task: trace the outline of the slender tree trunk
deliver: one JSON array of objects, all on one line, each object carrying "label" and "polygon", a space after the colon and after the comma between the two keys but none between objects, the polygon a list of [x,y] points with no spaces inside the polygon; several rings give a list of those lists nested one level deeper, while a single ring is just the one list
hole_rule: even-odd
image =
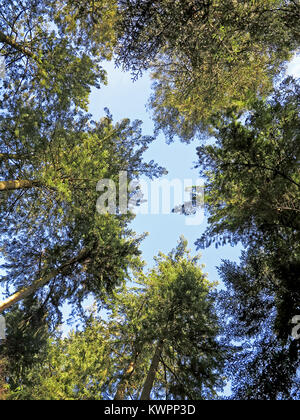
[{"label": "slender tree trunk", "polygon": [[5,300],[0,303],[0,313],[12,306],[14,304],[24,299],[29,296],[34,294],[37,290],[49,283],[51,279],[60,273],[60,270],[54,270],[48,275],[35,281],[31,285],[20,290]]},{"label": "slender tree trunk", "polygon": [[[114,400],[124,400],[125,398],[125,393],[128,386],[129,380],[133,373],[135,369],[138,357],[141,351],[141,349],[139,346],[139,350],[133,351],[134,357],[132,361],[130,363],[127,369],[124,373],[122,378],[118,385],[117,391],[115,395]],[[146,302],[147,298],[146,297],[143,301],[138,313],[139,318],[141,314],[144,306]]]},{"label": "slender tree trunk", "polygon": [[145,381],[143,390],[142,391],[140,400],[150,400],[150,396],[153,385],[158,368],[163,348],[163,341],[164,340],[160,339],[157,344],[156,348],[147,377]]},{"label": "slender tree trunk", "polygon": [[23,180],[15,180],[11,181],[0,181],[0,191],[8,191],[20,189],[28,189],[36,187],[40,185],[37,181]]},{"label": "slender tree trunk", "polygon": [[124,374],[118,386],[117,391],[115,395],[114,400],[124,400],[125,398],[125,394],[128,384],[129,380],[135,369],[136,361],[132,361],[129,365]]},{"label": "slender tree trunk", "polygon": [[22,155],[7,153],[0,153],[0,161],[15,160],[20,160],[24,158],[31,156],[29,155]]},{"label": "slender tree trunk", "polygon": [[61,265],[58,269],[54,270],[47,275],[36,280],[29,286],[23,288],[5,300],[0,303],[0,313],[9,308],[14,304],[24,299],[29,296],[34,294],[37,290],[41,288],[50,282],[52,278],[62,273],[71,266],[77,263],[83,263],[89,259],[89,251],[84,250],[76,257]]},{"label": "slender tree trunk", "polygon": [[16,42],[12,37],[5,34],[1,31],[0,32],[0,42],[4,44],[8,45],[15,49],[17,51],[29,57],[34,58],[35,58],[35,56],[33,52],[26,48],[27,47],[23,44]]}]

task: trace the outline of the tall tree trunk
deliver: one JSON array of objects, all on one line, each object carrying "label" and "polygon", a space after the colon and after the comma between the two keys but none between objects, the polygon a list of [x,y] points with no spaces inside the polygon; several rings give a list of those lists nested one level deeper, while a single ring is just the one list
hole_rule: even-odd
[{"label": "tall tree trunk", "polygon": [[39,182],[35,181],[25,180],[14,180],[12,181],[0,181],[0,191],[8,191],[20,189],[28,189],[36,187],[40,185]]},{"label": "tall tree trunk", "polygon": [[5,300],[0,303],[0,313],[9,308],[14,304],[33,294],[38,290],[50,282],[52,278],[62,273],[71,266],[77,263],[83,263],[89,259],[89,255],[90,251],[84,250],[76,257],[71,259],[65,263],[61,265],[58,269],[54,270],[47,275],[36,280],[29,286],[23,288]]},{"label": "tall tree trunk", "polygon": [[[115,395],[114,400],[124,400],[125,398],[125,393],[128,386],[129,380],[133,373],[135,369],[138,357],[140,355],[141,351],[141,346],[135,342],[135,351],[133,351],[134,357],[127,368],[127,369],[124,373],[122,378],[118,385],[117,391]],[[147,297],[145,297],[140,308],[138,312],[138,317],[140,317],[144,306],[147,300]]]},{"label": "tall tree trunk", "polygon": [[154,356],[153,357],[151,364],[143,389],[140,400],[150,400],[150,396],[153,385],[158,368],[163,348],[163,341],[164,340],[160,339],[157,344]]},{"label": "tall tree trunk", "polygon": [[124,400],[125,398],[125,394],[128,384],[129,380],[135,369],[136,364],[136,360],[132,361],[131,361],[122,378],[118,386],[117,391],[115,395],[114,400]]}]

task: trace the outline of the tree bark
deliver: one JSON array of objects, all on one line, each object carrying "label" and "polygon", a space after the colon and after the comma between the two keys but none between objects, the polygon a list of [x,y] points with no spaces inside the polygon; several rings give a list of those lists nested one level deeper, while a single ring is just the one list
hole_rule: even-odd
[{"label": "tree bark", "polygon": [[158,368],[163,348],[163,341],[164,340],[160,339],[157,344],[156,348],[147,377],[145,381],[143,389],[140,400],[150,400],[150,396],[153,385]]},{"label": "tree bark", "polygon": [[28,189],[36,187],[40,185],[39,182],[35,181],[25,180],[11,180],[9,181],[0,181],[0,191],[8,191],[20,189]]},{"label": "tree bark", "polygon": [[35,56],[33,52],[28,49],[27,49],[25,45],[17,42],[11,37],[5,34],[1,31],[0,32],[0,42],[4,44],[8,45],[13,48],[17,51],[31,58],[35,58]]},{"label": "tree bark", "polygon": [[47,275],[36,280],[29,286],[23,288],[5,300],[0,303],[0,313],[9,308],[14,304],[24,299],[29,296],[34,294],[37,290],[41,288],[50,282],[52,278],[53,278],[59,274],[63,274],[65,270],[69,268],[73,265],[77,263],[83,263],[89,258],[90,250],[84,250],[76,257],[71,259],[62,265],[58,268],[52,271]]}]

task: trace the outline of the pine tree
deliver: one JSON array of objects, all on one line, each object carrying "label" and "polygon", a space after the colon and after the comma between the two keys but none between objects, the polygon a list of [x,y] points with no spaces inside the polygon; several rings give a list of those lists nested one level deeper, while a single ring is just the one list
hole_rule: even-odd
[{"label": "pine tree", "polygon": [[248,249],[243,253],[240,266],[226,260],[220,268],[220,274],[227,287],[223,295],[222,304],[229,323],[228,338],[241,344],[241,349],[230,363],[234,389],[233,399],[297,399],[299,395],[299,382],[297,378],[297,370],[299,366],[299,343],[292,339],[292,319],[300,311],[299,280],[300,257],[299,246],[299,212],[300,182],[299,159],[300,154],[299,121],[299,82],[288,77],[266,102],[258,98],[253,104],[247,115],[233,115],[222,121],[216,127],[216,144],[198,147],[199,165],[207,181],[206,202],[210,224],[207,230],[197,242],[198,246],[209,246],[212,242],[218,246],[228,242],[234,246],[240,242]]},{"label": "pine tree", "polygon": [[[186,248],[186,241],[182,238],[179,244],[168,256],[161,254],[156,258],[157,266],[148,273],[142,282],[144,290],[140,298],[136,298],[137,304],[132,297],[129,304],[126,298],[126,308],[134,305],[136,309],[124,310],[125,317],[122,317],[123,339],[127,346],[122,347],[127,361],[118,386],[122,388],[122,398],[146,399],[155,398],[180,399],[208,399],[217,397],[216,391],[223,386],[222,367],[224,358],[228,349],[219,343],[217,337],[220,331],[216,314],[214,310],[213,284],[209,282],[203,273],[197,257],[192,258]],[[124,389],[124,380],[126,380],[127,393]],[[120,388],[116,388],[118,397]]]},{"label": "pine tree", "polygon": [[199,246],[209,245],[212,241],[218,244],[229,242],[235,244],[240,241],[246,245],[263,243],[272,249],[276,246],[278,250],[287,248],[294,254],[298,254],[299,232],[299,194],[300,184],[299,159],[300,153],[299,128],[299,103],[300,97],[299,82],[288,77],[267,101],[256,99],[246,115],[234,115],[220,121],[215,130],[216,142],[212,145],[202,146],[198,148],[200,174],[206,178],[206,207],[209,217],[210,226],[198,242]]},{"label": "pine tree", "polygon": [[[134,236],[127,226],[134,216],[130,214],[99,214],[96,210],[96,204],[100,194],[96,190],[97,183],[102,179],[109,179],[119,186],[119,172],[128,171],[128,183],[142,174],[152,177],[161,174],[163,170],[152,162],[148,163],[142,162],[142,155],[152,140],[152,137],[142,136],[141,123],[137,121],[130,125],[129,119],[113,125],[111,115],[108,116],[98,123],[90,122],[85,116],[77,122],[73,120],[58,121],[56,127],[43,140],[42,129],[37,132],[37,150],[28,157],[17,157],[13,160],[5,158],[1,163],[3,178],[15,178],[14,188],[1,190],[1,248],[5,261],[3,268],[7,271],[7,275],[2,276],[2,282],[8,282],[16,288],[17,292],[1,304],[0,309],[2,311],[21,299],[43,288],[42,297],[57,307],[67,299],[79,303],[90,293],[101,298],[126,278],[127,267],[138,262],[138,245],[141,239]],[[19,180],[20,173],[27,183],[26,189]],[[24,126],[24,136],[28,134]]]},{"label": "pine tree", "polygon": [[231,398],[237,400],[299,400],[300,386],[298,377],[300,342],[292,337],[292,318],[300,312],[299,279],[299,267],[292,264],[288,261],[283,265],[277,255],[273,255],[261,249],[251,249],[243,253],[239,266],[225,260],[220,268],[220,275],[226,286],[220,297],[220,305],[223,309],[223,315],[227,323],[227,338],[239,344],[237,350],[228,361],[228,375],[231,379],[233,392]]}]

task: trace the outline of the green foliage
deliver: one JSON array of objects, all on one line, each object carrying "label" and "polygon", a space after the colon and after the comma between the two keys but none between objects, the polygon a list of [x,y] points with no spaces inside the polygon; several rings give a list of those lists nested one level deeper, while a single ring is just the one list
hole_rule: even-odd
[{"label": "green foliage", "polygon": [[7,372],[7,361],[1,354],[0,361],[0,401],[6,400],[7,399],[8,391],[8,386],[6,382]]},{"label": "green foliage", "polygon": [[47,351],[45,356],[41,362],[37,361],[33,367],[24,372],[24,376],[28,379],[28,383],[23,383],[19,388],[10,394],[10,398],[14,400],[101,400],[103,385],[107,380],[108,371],[109,345],[109,331],[104,323],[98,322],[92,315],[87,321],[84,331],[71,332],[67,338],[62,338],[60,333],[57,332],[54,336],[49,337],[46,348]]},{"label": "green foliage", "polygon": [[[34,137],[28,132],[27,121],[23,126],[19,124],[20,136],[18,149],[25,151],[14,158],[4,159],[2,169],[2,178],[25,179],[38,183],[29,189],[8,191],[1,192],[1,249],[5,262],[2,267],[7,271],[7,275],[2,277],[2,281],[17,288],[30,285],[34,280],[45,276],[65,263],[73,259],[73,264],[54,277],[43,293],[43,297],[57,307],[67,299],[79,303],[91,292],[101,298],[126,279],[128,266],[138,263],[138,245],[141,239],[135,237],[128,227],[129,222],[134,218],[131,214],[119,215],[102,215],[96,212],[96,203],[99,195],[96,191],[97,182],[103,179],[111,179],[118,185],[120,171],[128,171],[128,182],[138,177],[140,173],[151,177],[160,175],[163,171],[153,163],[144,163],[141,157],[153,138],[141,135],[141,122],[137,121],[130,125],[129,119],[114,125],[109,114],[98,123],[91,122],[87,116],[79,116],[78,121],[68,118],[52,121],[52,126],[46,131],[46,125],[36,128]],[[4,139],[9,138],[14,130],[14,122],[10,128],[8,120],[3,120]],[[82,252],[86,253],[81,258],[77,258]],[[32,149],[26,152],[28,143]]]},{"label": "green foliage", "polygon": [[[288,78],[273,90],[287,62],[299,47],[300,4],[292,0],[162,0],[158,2],[147,0],[44,0],[0,1],[0,55],[5,57],[6,76],[0,85],[0,225],[1,285],[5,285],[7,297],[13,291],[28,291],[29,297],[6,312],[7,340],[0,346],[0,399],[59,400],[145,399],[217,399],[228,377],[232,381],[233,399],[299,399],[299,343],[291,338],[291,320],[300,310],[299,280],[300,264],[300,194],[299,81]],[[131,214],[101,214],[96,213],[97,181],[110,178],[118,187],[120,171],[128,171],[128,183],[143,174],[151,178],[161,175],[165,171],[152,162],[146,163],[141,158],[154,138],[141,135],[141,122],[125,120],[114,125],[110,113],[96,123],[87,112],[90,90],[107,83],[102,61],[112,59],[115,54],[117,62],[136,77],[150,69],[154,83],[150,103],[158,131],[162,129],[170,141],[176,135],[187,142],[197,135],[213,135],[216,141],[197,148],[201,174],[207,181],[206,198],[209,226],[197,243],[197,247],[241,243],[248,249],[242,254],[240,266],[225,260],[219,270],[226,287],[219,295],[204,273],[198,257],[191,257],[184,238],[169,255],[159,254],[155,267],[144,274],[139,256],[140,237],[130,230]],[[54,329],[61,320],[61,306],[68,301],[72,307],[71,320],[78,316],[82,326],[65,338]],[[106,310],[107,322],[94,313],[87,319],[81,307],[87,297],[93,297],[101,308]],[[129,286],[124,283],[133,278],[137,284]]]},{"label": "green foliage", "polygon": [[280,73],[283,64],[299,46],[299,32],[297,23],[295,28],[286,21],[299,19],[299,7],[295,1],[266,0],[260,1],[215,0],[211,1],[186,0],[182,1],[165,0],[160,2],[127,0],[120,1],[122,14],[119,50],[119,63],[139,75],[143,69],[151,69],[154,82],[154,92],[150,102],[158,129],[162,129],[170,140],[177,134],[184,140],[189,140],[211,124],[211,119],[229,110],[236,109],[246,109],[251,99],[258,94],[265,95],[272,90],[272,78]]},{"label": "green foliage", "polygon": [[119,337],[119,354],[124,354],[126,365],[122,359],[123,367],[119,366],[117,370],[124,372],[130,362],[134,362],[134,370],[128,381],[124,399],[130,398],[139,399],[157,343],[163,342],[160,361],[152,391],[153,398],[164,399],[208,399],[216,397],[216,390],[223,386],[222,369],[223,360],[226,350],[216,339],[220,331],[217,318],[214,309],[214,300],[212,292],[214,285],[208,281],[202,270],[203,267],[198,265],[198,258],[192,258],[186,248],[186,243],[182,239],[177,248],[168,256],[160,254],[156,260],[157,265],[145,277],[140,280],[143,289],[136,289],[136,297],[129,295],[121,306],[122,311],[118,313],[119,321],[123,332]]},{"label": "green foliage", "polygon": [[42,363],[47,353],[46,350],[49,333],[47,314],[46,308],[36,299],[32,298],[28,298],[23,303],[22,307],[16,306],[6,315],[6,323],[7,327],[6,336],[6,341],[1,344],[0,353],[1,366],[5,367],[5,375],[2,379],[6,390],[4,394],[4,399],[9,399],[11,394],[18,391],[20,387],[31,386],[32,382],[30,377],[26,374],[38,363]]},{"label": "green foliage", "polygon": [[[232,245],[240,241],[246,244],[268,241],[269,247],[278,246],[278,250],[288,240],[291,247],[289,251],[299,255],[299,193],[300,183],[299,160],[300,154],[299,143],[299,83],[288,77],[268,101],[255,101],[245,117],[232,116],[220,122],[215,131],[216,143],[198,148],[200,174],[206,178],[206,207],[208,212],[210,225],[207,231],[198,242],[199,246],[207,245],[212,241],[221,244],[229,241]],[[272,240],[275,234],[277,245]]]},{"label": "green foliage", "polygon": [[39,107],[47,103],[53,107],[67,109],[73,106],[86,109],[91,87],[97,87],[106,82],[105,74],[100,63],[102,59],[111,59],[116,37],[114,29],[117,17],[116,3],[111,1],[91,1],[85,2],[68,0],[58,1],[47,0],[39,1],[26,0],[21,2],[11,2],[1,1],[0,8],[6,13],[0,16],[0,54],[5,57],[6,67],[6,76],[1,94],[1,106],[5,109],[9,109],[20,95],[28,94]]},{"label": "green foliage", "polygon": [[[141,273],[137,278],[137,286],[130,289],[121,289],[106,307],[108,320],[104,321],[93,314],[88,318],[82,331],[73,332],[65,339],[58,337],[49,341],[46,358],[24,373],[31,380],[29,387],[26,382],[17,392],[11,394],[11,399],[58,399],[62,400],[107,399],[113,398],[117,390],[124,384],[123,399],[139,399],[142,388],[154,353],[157,340],[163,340],[163,347],[152,393],[153,398],[170,399],[216,399],[216,391],[222,388],[224,380],[222,373],[224,357],[229,348],[221,345],[217,337],[220,331],[214,307],[214,284],[209,282],[198,264],[198,258],[192,258],[186,250],[186,242],[182,240],[177,249],[167,256],[161,253],[157,259],[157,267],[149,271],[147,275]],[[130,363],[133,367],[131,374],[124,377]]]},{"label": "green foliage", "polygon": [[[142,156],[152,139],[141,134],[140,122],[131,123],[126,120],[114,125],[109,113],[97,123],[92,121],[90,115],[85,113],[91,88],[105,82],[105,74],[101,66],[101,60],[111,59],[116,37],[114,28],[118,17],[116,3],[106,1],[57,1],[46,0],[42,2],[32,1],[12,2],[1,16],[0,52],[6,59],[6,77],[1,85],[0,98],[0,127],[1,231],[2,235],[0,249],[5,262],[3,267],[8,275],[2,277],[2,283],[7,281],[17,289],[35,284],[34,282],[53,273],[53,279],[40,297],[57,307],[68,298],[73,302],[81,302],[88,293],[94,293],[100,298],[125,279],[128,267],[132,264],[138,264],[138,245],[141,239],[135,237],[128,228],[128,224],[132,219],[132,215],[98,215],[95,208],[97,199],[96,186],[101,179],[108,178],[118,183],[118,171],[129,171],[129,182],[141,173],[152,177],[163,173],[154,163],[142,163]],[[10,182],[15,183],[16,187],[8,188]]]},{"label": "green foliage", "polygon": [[300,311],[299,280],[300,259],[299,238],[300,221],[299,216],[300,182],[299,159],[300,155],[299,120],[299,82],[288,77],[267,101],[256,100],[246,115],[233,115],[219,122],[215,130],[216,144],[198,147],[199,165],[202,175],[207,179],[206,202],[210,225],[198,242],[198,246],[207,246],[214,242],[217,246],[228,242],[235,246],[240,240],[247,250],[243,255],[239,266],[228,261],[224,262],[220,269],[221,276],[226,286],[221,303],[228,321],[227,337],[241,344],[241,349],[230,362],[230,370],[233,380],[233,399],[299,399],[299,382],[297,378],[297,371],[299,364],[299,343],[291,338],[292,330],[291,320]]},{"label": "green foliage", "polygon": [[[66,302],[71,303],[73,310],[80,309],[84,299],[90,295],[103,302],[129,277],[129,270],[140,265],[138,246],[143,237],[137,237],[128,227],[134,216],[130,214],[101,215],[96,212],[97,193],[96,186],[101,179],[111,179],[118,187],[120,171],[128,171],[128,183],[142,174],[153,178],[163,173],[163,169],[151,162],[143,162],[142,158],[153,138],[142,134],[140,121],[131,122],[126,119],[115,125],[109,112],[97,123],[86,112],[91,89],[106,83],[106,76],[101,65],[102,60],[111,60],[116,39],[115,26],[118,16],[116,3],[109,1],[30,1],[1,3],[0,27],[0,54],[5,57],[6,75],[0,86],[0,169],[1,199],[0,203],[1,235],[0,241],[1,263],[1,285],[6,287],[7,297],[13,291],[27,292],[40,302],[40,306],[47,312],[47,323],[55,325],[61,318],[60,308]],[[16,334],[10,330],[6,350],[11,367],[9,371],[11,389],[16,392],[22,369],[30,371],[32,367],[19,358],[11,356],[9,348],[16,341],[27,348],[21,351],[34,357],[39,351],[32,336],[32,344],[17,320],[10,320],[15,312],[8,312],[6,316]],[[25,303],[19,307],[18,315],[26,315],[27,308]],[[22,383],[28,390],[34,378],[34,373],[28,384]]]},{"label": "green foliage", "polygon": [[220,304],[223,310],[223,315],[227,320],[227,337],[239,344],[239,349],[228,361],[228,375],[232,380],[233,394],[230,398],[240,400],[298,400],[300,389],[298,373],[300,348],[299,341],[292,338],[292,318],[300,311],[299,280],[299,263],[283,262],[278,254],[273,255],[262,250],[252,249],[242,255],[240,266],[225,260],[220,269],[220,275],[226,286],[226,290],[220,294]]}]

